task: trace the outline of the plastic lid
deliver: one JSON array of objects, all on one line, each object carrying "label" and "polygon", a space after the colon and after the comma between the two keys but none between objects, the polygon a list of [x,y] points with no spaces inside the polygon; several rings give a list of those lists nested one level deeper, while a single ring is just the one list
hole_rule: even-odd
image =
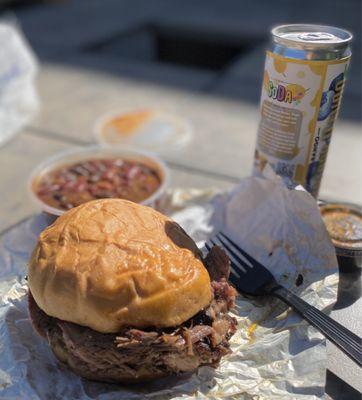
[{"label": "plastic lid", "polygon": [[360,208],[361,207],[341,204],[326,204],[321,207],[321,214],[332,241],[337,250],[339,249],[344,255],[349,255],[353,256],[362,254],[362,213]]},{"label": "plastic lid", "polygon": [[178,149],[188,143],[192,135],[192,129],[190,123],[181,117],[165,111],[156,109],[135,109],[122,112],[113,112],[100,117],[95,124],[95,135],[100,143],[113,146],[118,145],[122,145],[133,146],[145,149],[158,153],[166,153]]}]

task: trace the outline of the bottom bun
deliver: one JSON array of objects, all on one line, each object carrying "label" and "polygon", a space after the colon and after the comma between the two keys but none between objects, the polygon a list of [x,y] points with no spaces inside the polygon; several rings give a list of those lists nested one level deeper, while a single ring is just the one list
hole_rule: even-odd
[{"label": "bottom bun", "polygon": [[140,382],[145,382],[159,379],[168,375],[167,373],[157,372],[151,372],[146,368],[141,365],[137,371],[137,375],[135,376],[126,372],[122,373],[118,368],[107,370],[91,370],[87,364],[79,361],[79,359],[73,357],[66,347],[61,343],[52,343],[50,346],[57,359],[64,365],[71,369],[74,373],[83,378],[94,381],[113,383],[119,383],[130,384]]}]

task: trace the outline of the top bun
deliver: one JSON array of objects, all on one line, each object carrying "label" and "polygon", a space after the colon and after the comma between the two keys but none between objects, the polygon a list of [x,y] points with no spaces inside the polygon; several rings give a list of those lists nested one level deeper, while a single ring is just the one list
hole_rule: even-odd
[{"label": "top bun", "polygon": [[116,199],[104,199],[89,202],[72,209],[64,214],[40,234],[38,242],[30,260],[28,281],[31,292],[38,306],[50,316],[85,326],[104,333],[118,332],[123,327],[170,327],[180,325],[210,303],[212,297],[209,276],[200,258],[199,251],[192,239],[185,233],[179,225],[153,209],[124,200]]}]

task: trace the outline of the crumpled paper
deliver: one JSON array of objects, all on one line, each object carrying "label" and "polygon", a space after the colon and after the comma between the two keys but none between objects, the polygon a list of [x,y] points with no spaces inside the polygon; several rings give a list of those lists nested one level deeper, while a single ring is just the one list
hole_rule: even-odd
[{"label": "crumpled paper", "polygon": [[[225,358],[217,369],[203,367],[191,375],[167,378],[153,383],[130,386],[122,386],[86,381],[76,376],[66,368],[57,363],[46,342],[33,331],[28,317],[26,293],[26,263],[38,234],[46,225],[46,220],[40,215],[27,220],[5,233],[0,239],[0,397],[10,399],[131,399],[316,399],[323,398],[326,369],[326,355],[325,338],[277,299],[239,297],[235,314],[238,321],[238,330],[231,341],[233,354]],[[200,191],[195,192],[195,204],[189,191],[174,191],[169,207],[174,204],[178,212],[173,216],[194,238],[200,246],[212,234],[222,228],[246,250],[270,269],[280,282],[311,304],[323,310],[330,309],[336,300],[338,280],[338,269],[334,249],[328,237],[314,199],[303,190],[291,190],[286,188],[280,178],[245,178],[233,191],[214,196],[209,202],[205,202]],[[189,205],[185,209],[180,209],[183,200]]]},{"label": "crumpled paper", "polygon": [[0,70],[0,145],[8,140],[12,137],[26,124],[34,117],[39,108],[39,101],[35,85],[35,80],[38,69],[38,63],[36,57],[16,23],[4,20],[0,20],[0,53],[1,57]]}]

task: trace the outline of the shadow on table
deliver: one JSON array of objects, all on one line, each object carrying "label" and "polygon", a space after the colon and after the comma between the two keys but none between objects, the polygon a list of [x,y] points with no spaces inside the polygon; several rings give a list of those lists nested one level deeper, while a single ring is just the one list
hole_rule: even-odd
[{"label": "shadow on table", "polygon": [[326,382],[327,380],[326,389],[326,394],[333,399],[344,400],[360,400],[362,395],[358,391],[331,372],[331,371],[327,370],[327,375]]}]

